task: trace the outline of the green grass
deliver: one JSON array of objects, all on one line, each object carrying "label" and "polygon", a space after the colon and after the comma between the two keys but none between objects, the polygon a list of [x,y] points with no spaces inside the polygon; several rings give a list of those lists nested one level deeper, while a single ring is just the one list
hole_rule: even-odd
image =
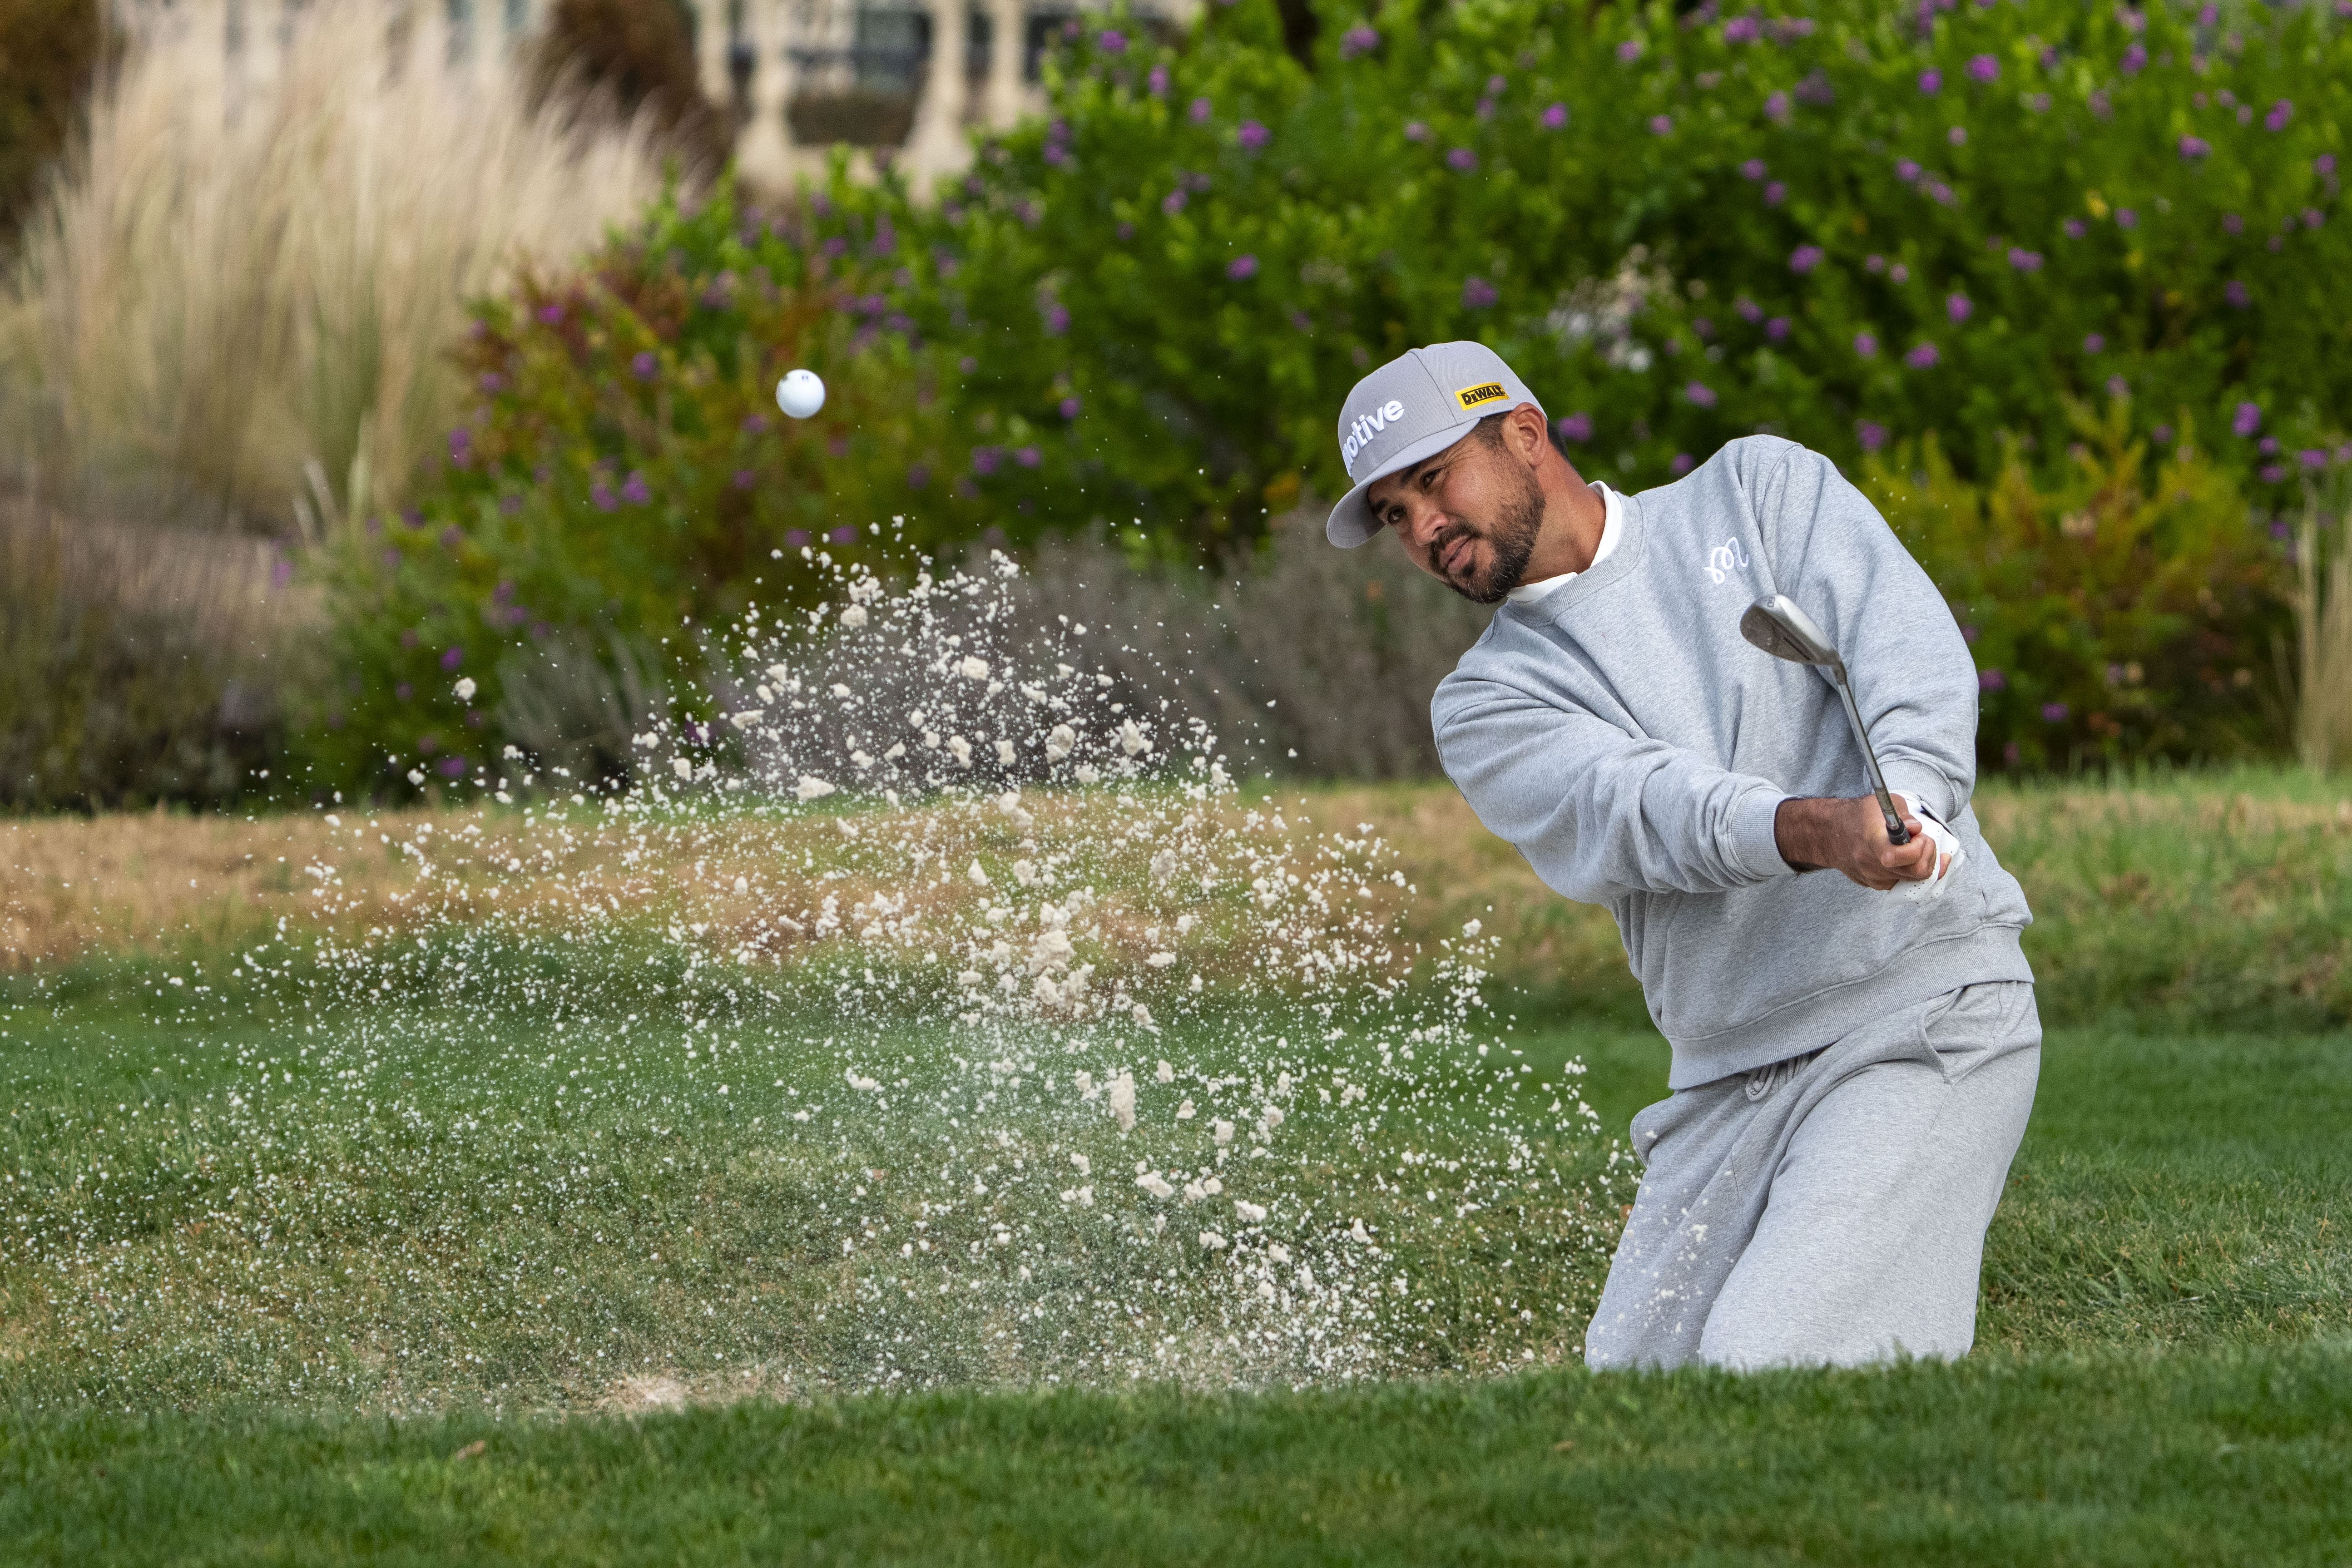
[{"label": "green grass", "polygon": [[15,1561],[129,1563],[900,1562],[1019,1563],[2341,1563],[2352,1532],[2352,1354],[2307,1347],[2174,1356],[1981,1362],[1834,1375],[1593,1377],[1564,1373],[1433,1386],[1393,1384],[1312,1394],[1081,1394],[911,1396],[796,1407],[760,1403],[629,1421],[520,1425],[468,1418],[399,1423],[100,1416],[0,1421],[0,1538]]},{"label": "green grass", "polygon": [[[6,1272],[12,1353],[0,1383],[0,1560],[118,1562],[1361,1561],[2343,1562],[2352,1542],[2352,1250],[2343,1241],[2352,1043],[2340,1036],[2206,1037],[2059,1030],[2049,1040],[2036,1115],[1989,1247],[1980,1352],[1968,1363],[1859,1373],[1594,1378],[1571,1366],[1511,1375],[1227,1395],[1173,1387],[839,1397],[765,1384],[746,1400],[678,1359],[666,1365],[713,1404],[676,1413],[530,1418],[458,1410],[392,1421],[354,1412],[393,1401],[366,1378],[260,1400],[287,1367],[242,1365],[215,1343],[197,1364],[117,1351],[157,1386],[102,1376],[79,1396],[38,1362],[69,1346],[27,1342],[26,1270]],[[606,1154],[613,1179],[578,1201],[652,1241],[583,1250],[563,1226],[515,1225],[499,1174],[469,1156],[429,1193],[387,1170],[385,1184],[450,1234],[418,1245],[419,1269],[342,1302],[420,1354],[438,1337],[527,1371],[532,1338],[618,1321],[629,1342],[731,1353],[807,1324],[813,1294],[764,1309],[749,1290],[775,1258],[712,1217],[712,1194],[741,1202],[764,1190],[743,1142],[701,1096],[667,1140]],[[275,1032],[193,1040],[90,1001],[51,1018],[11,1016],[12,1164],[68,1132],[142,1092],[181,1107],[253,1067]],[[1566,1026],[1525,1037],[1540,1079],[1571,1050],[1585,1057],[1584,1093],[1612,1129],[1659,1091],[1664,1052],[1655,1038]],[[590,1276],[569,1300],[499,1318],[491,1289],[520,1263]],[[270,1296],[279,1331],[311,1315],[335,1324],[334,1255],[312,1259],[308,1289]],[[607,1136],[689,1082],[675,1059]],[[224,1258],[267,1275],[272,1255],[249,1228]],[[493,1031],[479,1048],[517,1069],[542,1060]],[[478,1057],[440,1080],[455,1094],[493,1083]],[[25,1110],[44,1096],[57,1124],[27,1139]],[[383,1249],[382,1215],[343,1240]],[[985,1357],[939,1373],[985,1376]],[[674,1271],[642,1258],[677,1245]]]}]

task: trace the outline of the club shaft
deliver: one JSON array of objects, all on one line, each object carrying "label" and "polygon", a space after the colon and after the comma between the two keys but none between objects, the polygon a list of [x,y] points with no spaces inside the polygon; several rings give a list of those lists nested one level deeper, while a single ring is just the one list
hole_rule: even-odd
[{"label": "club shaft", "polygon": [[1831,674],[1868,770],[1874,791],[1881,807],[1890,841],[1898,847],[1908,843],[1908,836],[1894,805],[1862,718],[1843,668],[1832,668]]}]

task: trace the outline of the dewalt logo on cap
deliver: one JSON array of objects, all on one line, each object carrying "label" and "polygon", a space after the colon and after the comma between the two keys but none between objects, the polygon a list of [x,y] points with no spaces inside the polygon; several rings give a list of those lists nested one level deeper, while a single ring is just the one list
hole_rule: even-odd
[{"label": "dewalt logo on cap", "polygon": [[1485,405],[1494,402],[1507,400],[1508,395],[1503,384],[1498,382],[1486,382],[1457,390],[1454,395],[1458,405],[1465,412],[1473,412]]}]

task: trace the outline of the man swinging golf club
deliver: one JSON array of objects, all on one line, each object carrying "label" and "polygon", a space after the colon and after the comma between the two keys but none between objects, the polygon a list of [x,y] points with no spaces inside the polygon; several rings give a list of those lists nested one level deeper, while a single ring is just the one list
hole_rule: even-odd
[{"label": "man swinging golf club", "polygon": [[1982,1242],[2032,1107],[2042,1035],[2020,932],[2032,918],[2018,882],[1991,856],[1971,811],[1978,690],[1973,663],[1944,600],[1874,510],[1822,456],[1779,437],[1742,437],[1673,484],[1631,496],[1584,480],[1550,440],[1543,408],[1496,353],[1455,342],[1412,351],[1360,381],[1339,416],[1341,452],[1354,487],[1328,516],[1328,537],[1349,548],[1390,530],[1414,564],[1497,614],[1433,699],[1433,723],[1444,768],[1486,826],[1517,846],[1547,885],[1570,899],[1610,906],[1654,1022],[1673,1046],[1668,1097],[1634,1118],[1631,1139],[1646,1169],[1585,1345],[1593,1367],[1857,1363],[1903,1355],[1958,1357],[1972,1346]]}]

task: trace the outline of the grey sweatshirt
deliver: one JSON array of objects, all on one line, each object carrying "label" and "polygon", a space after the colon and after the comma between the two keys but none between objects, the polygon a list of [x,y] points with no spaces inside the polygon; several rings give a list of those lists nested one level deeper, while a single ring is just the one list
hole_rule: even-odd
[{"label": "grey sweatshirt", "polygon": [[[1433,720],[1443,765],[1486,826],[1517,847],[1547,886],[1573,900],[1609,906],[1654,1020],[1674,1047],[1669,1087],[1684,1089],[1831,1045],[1861,1023],[1969,984],[2033,979],[2018,938],[2032,918],[2020,885],[1995,859],[1971,811],[1978,686],[1972,658],[1943,598],[1869,502],[1822,457],[1785,439],[1737,439],[1682,480],[1622,500],[1622,536],[1606,559],[1533,603],[1507,603],[1433,695]],[[1890,789],[1952,828],[1967,855],[1940,898],[1916,902],[1868,889],[1829,869],[1799,876],[1777,849],[1774,817],[1785,797],[1867,794],[1868,774],[1826,673],[1774,658],[1743,640],[1737,625],[1750,603],[1775,591],[1796,600],[1840,649]]]}]

